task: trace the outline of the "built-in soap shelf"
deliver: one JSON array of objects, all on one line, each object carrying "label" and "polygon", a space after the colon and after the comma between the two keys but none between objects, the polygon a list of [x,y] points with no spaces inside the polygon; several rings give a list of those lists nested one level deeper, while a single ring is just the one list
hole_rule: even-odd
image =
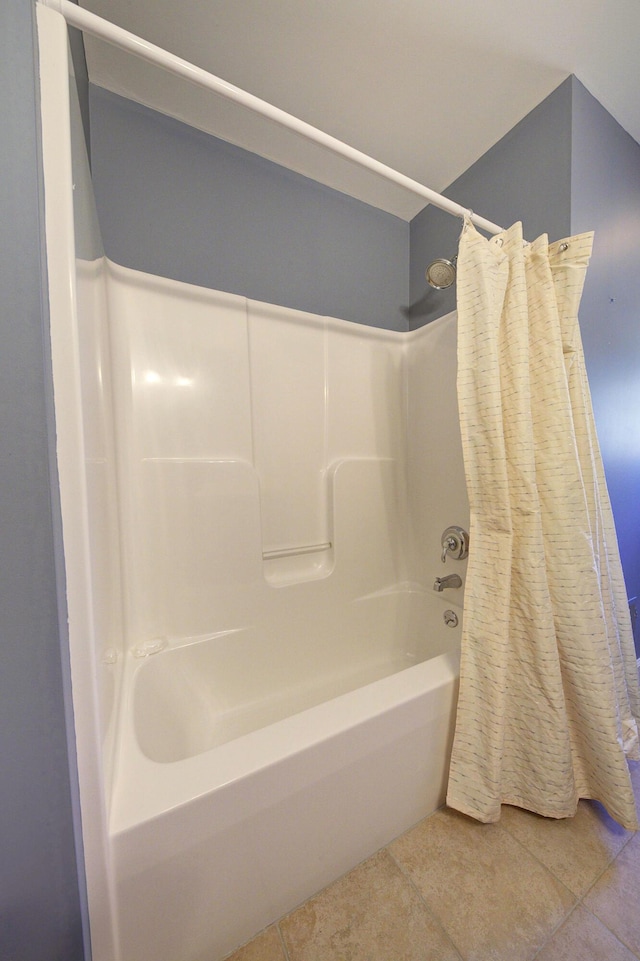
[{"label": "built-in soap shelf", "polygon": [[264,578],[273,586],[284,586],[295,583],[323,578],[329,575],[333,569],[334,563],[334,554],[332,541],[318,544],[299,545],[268,550],[262,553]]},{"label": "built-in soap shelf", "polygon": [[272,560],[317,553],[332,549],[331,541],[319,544],[302,545],[266,551],[263,551],[263,560]]},{"label": "built-in soap shelf", "polygon": [[[260,479],[254,466],[245,460],[205,458],[154,458],[140,461],[137,483],[136,537],[132,546],[133,587],[141,598],[162,598],[167,611],[158,617],[157,631],[166,631],[164,624],[177,625],[189,621],[184,633],[197,633],[200,625],[209,622],[209,608],[232,613],[244,604],[242,592],[258,590],[260,580],[273,589],[322,580],[337,573],[340,581],[346,577],[355,593],[363,593],[397,580],[400,562],[400,527],[396,505],[404,503],[397,482],[397,464],[390,458],[357,458],[335,461],[326,471],[325,515],[317,520],[315,529],[300,530],[298,538],[265,541],[261,515]],[[135,636],[155,617],[155,608],[144,613],[140,604],[140,624],[133,625]],[[203,570],[212,589],[205,593],[196,589]]]}]

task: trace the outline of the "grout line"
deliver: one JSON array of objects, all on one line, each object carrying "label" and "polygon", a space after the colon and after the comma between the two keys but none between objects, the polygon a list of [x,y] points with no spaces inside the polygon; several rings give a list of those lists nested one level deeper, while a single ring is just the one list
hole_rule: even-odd
[{"label": "grout line", "polygon": [[582,902],[611,867],[615,862],[626,847],[633,836],[633,833],[630,838],[627,839],[615,855],[593,881],[589,886],[579,900]]},{"label": "grout line", "polygon": [[[550,873],[555,880],[568,890],[572,897],[576,898],[578,903],[582,901],[622,852],[627,845],[638,832],[630,832],[629,837],[625,839],[618,850],[609,859],[602,870],[588,887],[582,895],[577,895],[554,873],[553,869],[543,862],[537,855],[535,851],[530,848],[513,833],[509,829],[507,825],[503,823],[502,826],[518,844],[538,861],[546,871]],[[587,801],[590,799],[580,799]]]},{"label": "grout line", "polygon": [[332,886],[345,878],[351,873],[379,854],[383,851],[387,851],[387,848],[397,840],[416,828],[418,825],[432,817],[439,811],[443,809],[446,805],[442,804],[432,812],[420,818],[406,829],[365,857],[333,879],[326,884],[319,888],[306,898],[298,903],[278,918],[273,922],[279,926],[282,921],[296,912],[309,902],[319,896]]},{"label": "grout line", "polygon": [[576,901],[571,909],[568,913],[551,932],[549,936],[540,947],[529,961],[534,961],[546,948],[558,932],[581,905],[581,900],[576,900]]},{"label": "grout line", "polygon": [[619,932],[613,930],[605,920],[591,908],[584,904],[584,900],[607,871],[613,866],[628,844],[636,835],[640,835],[640,832],[633,832],[612,860],[584,894],[581,903],[585,910],[589,912],[600,923],[622,944],[623,944],[632,955],[637,958],[639,957],[627,942],[623,940]]},{"label": "grout line", "polygon": [[509,830],[501,817],[496,824],[500,825],[510,838],[518,844],[528,855],[532,857],[549,876],[566,891],[573,900],[573,904],[537,950],[529,961],[533,961],[544,949],[581,903],[581,898],[568,888],[568,886],[559,878],[555,874],[548,865],[544,864],[534,852]]},{"label": "grout line", "polygon": [[290,956],[286,944],[282,930],[280,924],[281,918],[276,924],[276,929],[278,933],[285,961],[290,961]]},{"label": "grout line", "polygon": [[[523,841],[510,831],[506,824],[501,819],[497,822],[520,847],[536,860],[539,865],[552,877],[554,881],[561,885],[568,893],[575,902],[574,906],[570,909],[569,914],[573,911],[576,905],[580,902],[581,898],[570,889],[565,882],[558,878],[551,868],[540,859],[535,852],[528,847]],[[523,808],[519,810],[528,811]]]},{"label": "grout line", "polygon": [[582,903],[582,908],[586,911],[614,937],[615,937],[618,942],[625,947],[634,958],[638,958],[638,956],[626,941],[624,941],[619,933],[610,928],[608,924],[592,910]]},{"label": "grout line", "polygon": [[639,832],[631,832],[628,838],[623,843],[615,855],[611,858],[592,882],[580,896],[574,894],[561,879],[556,876],[552,869],[538,858],[534,851],[529,848],[504,825],[505,829],[510,835],[528,854],[532,855],[553,878],[558,883],[565,887],[571,896],[576,899],[574,905],[553,931],[530,961],[534,961],[549,943],[560,929],[569,919],[579,906],[591,915],[631,953],[634,957],[638,958],[629,945],[624,942],[618,932],[614,931],[605,921],[585,904],[584,900],[604,875],[613,865],[629,843]]},{"label": "grout line", "polygon": [[[465,961],[464,957],[451,935],[438,915],[429,904],[424,897],[405,866],[398,861],[388,847],[382,848],[391,859],[407,882],[409,883],[428,914],[444,935],[457,954],[461,961]],[[403,837],[403,834],[398,837]]]},{"label": "grout line", "polygon": [[548,946],[558,932],[576,911],[581,908],[589,914],[593,918],[627,950],[632,957],[640,961],[639,957],[626,942],[622,940],[618,933],[614,931],[597,915],[592,911],[580,900],[574,906],[567,916],[563,919],[536,953],[529,961],[535,961]]},{"label": "grout line", "polygon": [[388,849],[389,845],[411,831],[419,824],[428,819],[442,809],[443,805],[427,815],[426,815],[390,841],[366,857],[334,879],[319,889],[274,921],[244,944],[235,949],[227,958],[231,957],[240,948],[245,947],[262,934],[272,925],[276,926],[285,955],[285,961],[291,961],[281,927],[281,923],[324,892],[356,870],[368,861],[383,852],[387,853],[415,890],[420,900],[424,905],[429,915],[443,932],[458,955],[461,961],[465,960],[438,918],[428,906],[412,880],[405,872]]},{"label": "grout line", "polygon": [[[443,805],[422,818],[395,838],[327,884],[273,922],[243,945],[235,949],[227,958],[262,934],[271,926],[275,925],[283,951],[284,961],[290,961],[290,957],[281,927],[281,922],[370,859],[383,851],[389,856],[405,879],[409,883],[427,912],[454,949],[461,961],[466,960],[439,916],[425,899],[405,866],[397,860],[390,850],[390,846],[397,840],[403,837],[424,821],[428,820],[447,805]],[[601,924],[635,957],[640,961],[640,957],[593,911],[584,904],[584,899],[613,864],[632,839],[640,832],[631,832],[616,853],[608,862],[582,895],[576,895],[528,846],[509,830],[505,823],[501,820],[500,825],[518,845],[537,861],[540,866],[559,884],[566,890],[574,902],[567,914],[562,918],[530,960],[534,961],[568,920],[579,906],[583,907]]]}]

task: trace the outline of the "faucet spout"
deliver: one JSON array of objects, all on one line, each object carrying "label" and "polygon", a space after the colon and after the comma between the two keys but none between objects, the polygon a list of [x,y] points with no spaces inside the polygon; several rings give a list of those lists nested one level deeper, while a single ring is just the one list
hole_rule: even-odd
[{"label": "faucet spout", "polygon": [[461,577],[457,574],[452,574],[442,577],[437,577],[435,580],[433,589],[437,592],[441,592],[446,588],[459,589],[462,585]]}]

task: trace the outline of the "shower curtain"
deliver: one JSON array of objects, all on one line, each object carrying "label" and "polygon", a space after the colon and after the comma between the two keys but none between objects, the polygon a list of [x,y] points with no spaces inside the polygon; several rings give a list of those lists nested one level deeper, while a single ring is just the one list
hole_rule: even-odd
[{"label": "shower curtain", "polygon": [[592,244],[592,233],[549,245],[545,234],[529,245],[524,243],[521,223],[488,241],[466,220],[458,255],[458,393],[465,466],[471,511],[469,563],[465,591],[460,692],[447,798],[447,804],[485,823],[499,819],[501,803],[519,806],[556,819],[574,815],[579,798],[597,798],[626,829],[638,827],[627,758],[639,758],[637,721],[640,710],[637,669],[626,596],[612,516],[595,430],[577,316]]}]

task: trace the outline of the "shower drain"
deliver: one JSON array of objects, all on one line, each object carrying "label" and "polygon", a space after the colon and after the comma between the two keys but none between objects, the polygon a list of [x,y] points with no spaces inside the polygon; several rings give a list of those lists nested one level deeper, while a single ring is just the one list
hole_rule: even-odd
[{"label": "shower drain", "polygon": [[458,624],[458,617],[454,611],[450,610],[446,610],[443,615],[444,623],[449,627],[456,627]]}]

